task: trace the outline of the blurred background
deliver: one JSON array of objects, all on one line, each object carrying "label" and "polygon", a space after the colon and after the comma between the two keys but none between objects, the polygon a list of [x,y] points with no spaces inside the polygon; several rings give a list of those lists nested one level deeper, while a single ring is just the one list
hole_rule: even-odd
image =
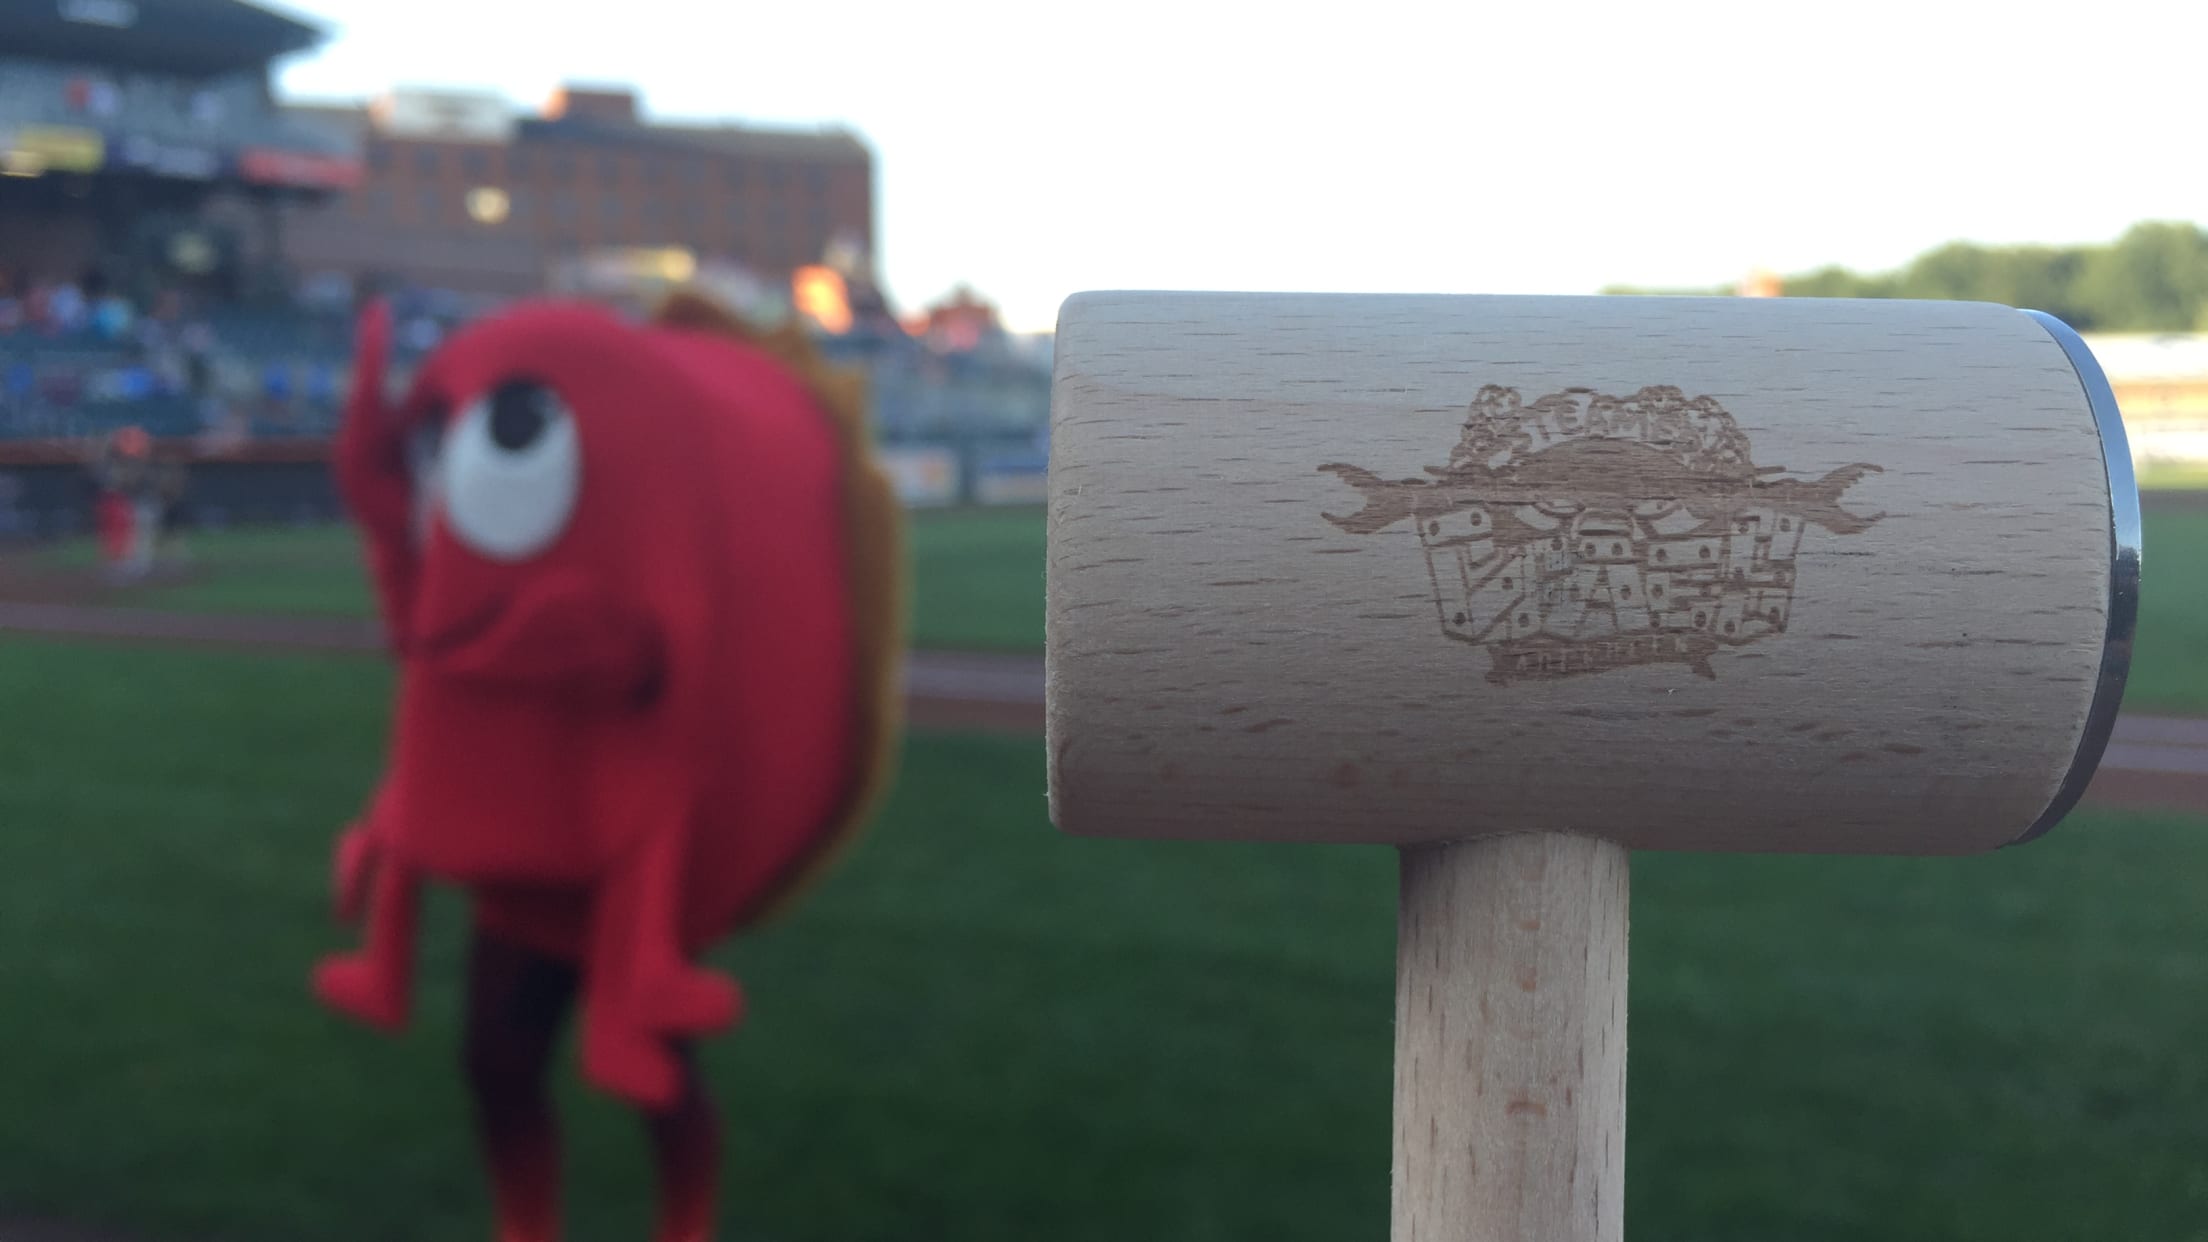
[{"label": "blurred background", "polygon": [[[1386,1231],[1395,862],[1387,852],[1060,839],[1046,821],[1040,729],[1044,493],[1052,318],[1067,293],[1101,287],[1965,298],[2040,308],[2079,327],[2114,382],[2145,493],[2150,568],[2125,718],[2083,810],[2031,848],[1966,861],[1642,856],[1636,858],[1628,1215],[1637,1239],[2208,1239],[2208,830],[2208,430],[2208,180],[2192,144],[2205,17],[2175,4],[2105,3],[2055,19],[1996,5],[1439,7],[1386,1],[1308,15],[1231,4],[714,6],[658,0],[585,7],[406,0],[0,0],[0,1241],[87,1242],[487,1237],[456,1062],[458,901],[434,905],[415,1029],[391,1041],[340,1024],[307,998],[308,965],[344,938],[325,911],[328,846],[378,774],[391,678],[326,466],[355,307],[372,292],[395,299],[402,371],[475,316],[547,292],[637,309],[674,284],[700,284],[764,321],[792,317],[870,381],[871,417],[914,523],[913,729],[894,800],[846,864],[786,921],[720,954],[751,991],[755,1015],[708,1053],[728,1122],[727,1233],[762,1239],[1345,1239]],[[573,1237],[640,1237],[651,1188],[634,1121],[563,1073]]]}]

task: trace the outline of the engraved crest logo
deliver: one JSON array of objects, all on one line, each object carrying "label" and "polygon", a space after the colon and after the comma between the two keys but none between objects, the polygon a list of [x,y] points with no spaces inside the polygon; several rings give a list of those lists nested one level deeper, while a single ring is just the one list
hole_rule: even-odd
[{"label": "engraved crest logo", "polygon": [[1479,390],[1446,465],[1426,467],[1428,477],[1390,480],[1357,466],[1332,462],[1319,468],[1356,488],[1364,505],[1352,515],[1323,514],[1342,531],[1369,536],[1410,522],[1423,546],[1442,632],[1447,638],[1489,650],[1491,682],[1561,678],[1638,665],[1676,663],[1714,679],[1713,655],[1786,632],[1802,540],[1812,525],[1839,537],[1859,534],[1883,517],[1844,510],[1840,496],[1878,466],[1854,462],[1815,479],[1789,477],[1785,467],[1758,467],[1735,418],[1710,396],[1688,397],[1676,387],[1648,387],[1623,398],[1574,387],[1527,402],[1516,389],[1490,385]]}]

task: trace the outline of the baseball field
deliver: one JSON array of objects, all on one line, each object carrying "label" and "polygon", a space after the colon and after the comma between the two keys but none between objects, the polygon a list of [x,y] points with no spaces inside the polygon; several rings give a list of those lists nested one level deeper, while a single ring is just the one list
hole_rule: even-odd
[{"label": "baseball field", "polygon": [[[1057,836],[1045,817],[1042,745],[1035,736],[915,730],[893,800],[845,864],[785,921],[720,953],[751,994],[752,1016],[707,1057],[728,1122],[726,1236],[768,1242],[1380,1238],[1387,1222],[1394,865],[1385,850],[1095,842]],[[306,997],[307,967],[347,938],[326,913],[327,848],[377,774],[391,676],[375,654],[8,635],[0,639],[0,699],[11,719],[0,823],[0,1219],[68,1223],[73,1238],[359,1242],[489,1236],[457,1072],[458,900],[433,902],[415,1027],[391,1040],[340,1023]],[[2208,818],[2090,805],[2043,843],[1971,860],[1909,860],[1645,855],[1635,858],[1628,1209],[1634,1239],[1702,1242],[2107,1239],[2208,1242],[2208,930]],[[13,558],[0,575],[0,595],[222,615],[362,616],[369,605],[344,531],[310,530],[194,537],[190,572],[122,592],[96,588],[83,548]],[[1041,643],[1042,519],[1017,511],[933,514],[915,523],[916,646],[1030,652]],[[2150,510],[2148,590],[2128,708],[2208,716],[2208,583],[2189,570],[2208,549],[2208,508],[2166,503]],[[630,1116],[576,1086],[566,1063],[572,1238],[639,1237],[651,1195],[641,1141]]]}]

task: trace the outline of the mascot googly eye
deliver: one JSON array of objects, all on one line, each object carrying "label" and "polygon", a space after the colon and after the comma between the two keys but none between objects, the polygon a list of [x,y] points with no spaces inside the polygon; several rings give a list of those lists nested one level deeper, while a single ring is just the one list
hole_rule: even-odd
[{"label": "mascot googly eye", "polygon": [[581,469],[579,437],[570,411],[551,387],[526,380],[509,380],[464,409],[446,435],[436,457],[436,501],[453,533],[466,547],[489,559],[509,562],[529,559],[549,546],[566,527],[579,495]]}]

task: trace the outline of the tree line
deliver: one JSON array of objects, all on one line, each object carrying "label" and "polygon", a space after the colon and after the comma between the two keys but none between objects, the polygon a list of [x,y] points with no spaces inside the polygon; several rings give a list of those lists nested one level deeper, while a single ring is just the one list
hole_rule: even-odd
[{"label": "tree line", "polygon": [[[1897,271],[1863,274],[1836,265],[1780,279],[1782,296],[1964,300],[1987,301],[2045,311],[2081,330],[2108,332],[2208,332],[2208,231],[2189,223],[2153,221],[2136,224],[2113,243],[2076,246],[1989,246],[1957,241],[1928,251]],[[1605,293],[1633,294],[1657,291],[1613,285]],[[1733,295],[1733,287],[1678,291]]]}]

